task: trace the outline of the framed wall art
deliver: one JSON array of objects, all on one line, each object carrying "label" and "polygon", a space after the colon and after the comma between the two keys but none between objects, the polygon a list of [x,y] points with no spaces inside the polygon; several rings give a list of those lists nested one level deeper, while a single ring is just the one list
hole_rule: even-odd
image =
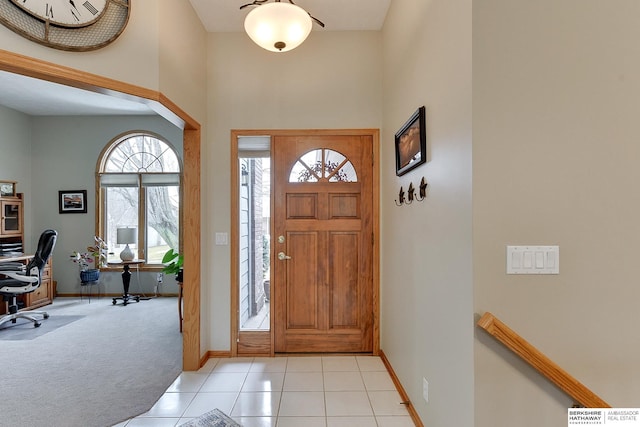
[{"label": "framed wall art", "polygon": [[87,191],[85,190],[69,190],[65,191],[59,191],[59,214],[68,213],[87,213],[87,207],[86,203]]},{"label": "framed wall art", "polygon": [[421,106],[416,111],[395,135],[396,176],[401,176],[420,165],[426,163],[426,136],[425,113],[425,107]]},{"label": "framed wall art", "polygon": [[16,195],[16,182],[14,181],[0,181],[0,197],[15,197]]}]

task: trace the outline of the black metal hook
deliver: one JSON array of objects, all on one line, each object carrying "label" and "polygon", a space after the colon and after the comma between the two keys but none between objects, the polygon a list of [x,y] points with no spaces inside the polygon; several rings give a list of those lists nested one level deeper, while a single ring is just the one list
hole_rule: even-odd
[{"label": "black metal hook", "polygon": [[410,183],[410,184],[407,191],[407,200],[406,204],[411,204],[416,196],[415,193],[415,188],[413,187],[413,183]]},{"label": "black metal hook", "polygon": [[416,199],[419,201],[423,201],[426,197],[426,189],[428,185],[424,177],[422,177],[419,187],[419,193],[420,197]]},{"label": "black metal hook", "polygon": [[410,205],[414,200],[423,201],[426,197],[426,191],[428,184],[423,176],[420,182],[418,191],[420,196],[416,195],[416,189],[411,181],[410,183],[405,196],[405,190],[401,187],[398,195],[398,199],[394,201],[397,206],[401,206],[404,204]]},{"label": "black metal hook", "polygon": [[402,187],[400,187],[399,194],[399,202],[398,204],[398,200],[394,200],[395,204],[398,206],[402,206],[405,202],[405,193]]}]

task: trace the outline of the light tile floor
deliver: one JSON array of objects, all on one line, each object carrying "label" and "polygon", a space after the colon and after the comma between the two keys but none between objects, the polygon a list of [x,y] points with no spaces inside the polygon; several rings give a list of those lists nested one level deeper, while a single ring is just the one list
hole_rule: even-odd
[{"label": "light tile floor", "polygon": [[210,359],[198,372],[183,372],[147,413],[117,425],[116,427],[175,427],[215,408],[220,409],[245,427],[414,427],[413,422],[380,358],[372,356],[316,356],[308,357],[246,358]]}]

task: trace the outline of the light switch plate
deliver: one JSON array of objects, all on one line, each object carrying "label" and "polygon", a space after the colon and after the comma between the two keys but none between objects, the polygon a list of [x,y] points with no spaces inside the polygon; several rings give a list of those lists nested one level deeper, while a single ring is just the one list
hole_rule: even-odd
[{"label": "light switch plate", "polygon": [[507,246],[506,274],[559,274],[559,246]]},{"label": "light switch plate", "polygon": [[215,235],[215,244],[218,245],[228,245],[228,233],[224,232],[216,232]]}]

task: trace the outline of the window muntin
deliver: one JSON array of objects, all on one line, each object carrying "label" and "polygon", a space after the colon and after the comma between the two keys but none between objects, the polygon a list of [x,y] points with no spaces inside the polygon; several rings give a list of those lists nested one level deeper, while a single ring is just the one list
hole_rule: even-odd
[{"label": "window muntin", "polygon": [[292,167],[289,178],[289,182],[357,182],[358,180],[356,171],[352,163],[342,154],[336,151],[325,148],[311,150],[301,156]]},{"label": "window muntin", "polygon": [[155,172],[164,173],[172,172],[176,173],[180,172],[179,162],[176,153],[171,149],[169,145],[153,136],[145,134],[139,134],[125,139],[120,142],[110,150],[108,157],[105,162],[104,172],[121,173],[151,173]]},{"label": "window muntin", "polygon": [[108,261],[119,261],[119,254],[125,245],[117,245],[116,234],[117,228],[128,227],[136,227],[138,231],[138,243],[130,246],[138,258],[144,258],[147,264],[161,264],[162,255],[170,248],[179,251],[180,225],[179,221],[180,203],[180,162],[174,150],[165,142],[151,134],[130,134],[116,141],[106,150],[101,162],[99,177],[102,194],[101,203],[102,233],[110,249]]}]

